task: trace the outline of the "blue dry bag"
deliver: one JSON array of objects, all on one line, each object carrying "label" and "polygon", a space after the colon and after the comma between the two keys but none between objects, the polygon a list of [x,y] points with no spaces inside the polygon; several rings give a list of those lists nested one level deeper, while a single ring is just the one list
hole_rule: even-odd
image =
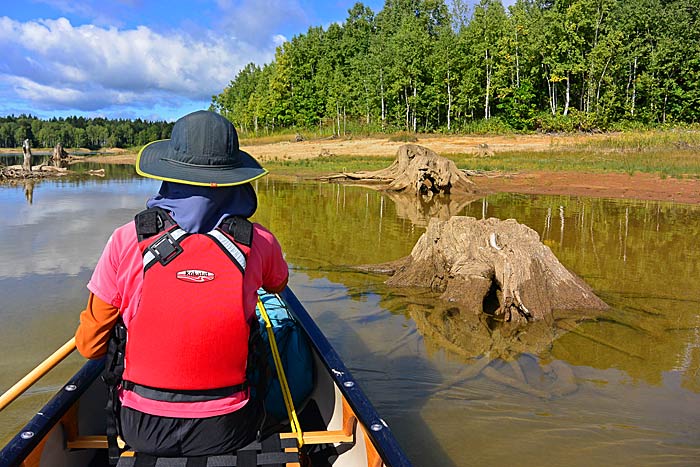
[{"label": "blue dry bag", "polygon": [[[278,296],[259,291],[260,297],[271,322],[282,364],[294,403],[294,407],[298,410],[301,405],[311,393],[314,385],[315,371],[313,359],[309,343],[299,325],[289,312]],[[257,306],[256,312],[260,325],[260,330],[264,344],[268,366],[268,383],[264,403],[267,414],[275,417],[277,421],[282,421],[288,418],[287,412],[272,354],[265,322]]]}]

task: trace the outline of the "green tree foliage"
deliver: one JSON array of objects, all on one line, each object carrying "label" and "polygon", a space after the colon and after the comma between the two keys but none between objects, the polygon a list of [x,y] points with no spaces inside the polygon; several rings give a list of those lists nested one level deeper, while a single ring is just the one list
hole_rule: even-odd
[{"label": "green tree foliage", "polygon": [[[248,64],[212,102],[212,107],[230,119],[245,133],[257,134],[278,129],[312,129],[339,134],[358,128],[369,130],[454,131],[478,127],[478,122],[491,119],[517,130],[605,130],[632,122],[645,125],[692,123],[700,121],[700,17],[700,0],[518,0],[506,10],[500,0],[481,0],[472,7],[463,0],[386,0],[383,9],[377,13],[361,3],[353,5],[344,23],[312,28],[279,47],[272,63],[262,66]],[[0,141],[12,139],[22,128],[0,129]]]},{"label": "green tree foliage", "polygon": [[166,122],[152,122],[139,119],[135,120],[108,120],[101,118],[90,119],[83,117],[54,118],[49,120],[42,120],[32,116],[21,115],[17,116],[0,117],[0,147],[7,148],[15,148],[20,147],[25,139],[29,139],[32,147],[50,148],[60,143],[65,147],[81,147],[95,149],[106,147],[124,148],[144,145],[155,140],[169,138],[173,124]]}]

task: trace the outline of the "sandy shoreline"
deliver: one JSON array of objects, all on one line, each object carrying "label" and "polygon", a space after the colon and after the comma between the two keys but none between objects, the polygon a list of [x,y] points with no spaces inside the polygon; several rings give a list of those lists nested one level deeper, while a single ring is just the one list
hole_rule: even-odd
[{"label": "sandy shoreline", "polygon": [[[530,194],[565,195],[664,201],[694,204],[700,204],[700,179],[679,179],[644,173],[592,173],[548,171],[524,171],[510,174],[490,174],[472,177],[479,190],[485,193],[508,192]],[[416,144],[423,145],[442,155],[477,153],[486,145],[494,152],[523,151],[542,151],[565,147],[590,140],[609,137],[605,135],[519,135],[497,136],[429,136],[420,137]],[[272,160],[297,160],[334,155],[365,156],[393,156],[404,142],[392,142],[387,139],[364,138],[360,139],[318,140],[314,141],[286,142],[246,146],[240,147],[263,163]],[[90,162],[120,164],[134,164],[137,155],[120,149],[102,151],[109,155],[89,156]],[[17,149],[0,149],[0,153],[17,153]],[[82,151],[68,151],[79,156]],[[46,152],[36,148],[35,152]]]}]

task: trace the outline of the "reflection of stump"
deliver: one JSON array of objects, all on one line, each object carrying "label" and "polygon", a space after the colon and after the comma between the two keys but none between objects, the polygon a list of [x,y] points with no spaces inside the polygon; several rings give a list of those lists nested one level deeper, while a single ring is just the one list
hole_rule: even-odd
[{"label": "reflection of stump", "polygon": [[24,183],[24,189],[25,197],[27,201],[30,206],[33,202],[33,201],[34,180],[25,180]]},{"label": "reflection of stump", "polygon": [[442,293],[442,298],[466,309],[488,314],[505,321],[550,320],[554,310],[603,310],[609,307],[596,296],[586,283],[562,265],[547,246],[540,242],[539,235],[528,227],[513,220],[501,221],[497,219],[478,220],[470,217],[454,217],[445,222],[431,221],[426,231],[413,248],[410,256],[396,262],[395,275],[386,282],[390,285],[427,287]]},{"label": "reflection of stump", "polygon": [[382,184],[384,189],[391,191],[406,192],[431,197],[437,194],[448,194],[457,192],[474,193],[476,188],[464,171],[460,170],[452,160],[440,156],[428,148],[413,144],[406,144],[399,148],[394,162],[387,168],[372,172],[365,172],[345,173],[328,177],[329,180],[340,181],[346,180],[361,183]]},{"label": "reflection of stump", "polygon": [[454,193],[448,196],[419,197],[417,200],[415,195],[399,192],[387,192],[387,197],[393,201],[395,205],[398,218],[408,219],[414,224],[421,226],[427,226],[428,222],[433,218],[445,221],[458,214],[463,211],[465,207],[477,199],[481,199],[481,195],[470,193]]},{"label": "reflection of stump", "polygon": [[23,154],[23,159],[22,170],[31,171],[32,165],[32,155],[31,150],[30,143],[29,139],[25,139],[22,146]]}]

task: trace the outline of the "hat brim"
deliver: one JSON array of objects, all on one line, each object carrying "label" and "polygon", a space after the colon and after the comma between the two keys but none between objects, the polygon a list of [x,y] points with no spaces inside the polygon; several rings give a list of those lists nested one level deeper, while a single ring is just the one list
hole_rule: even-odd
[{"label": "hat brim", "polygon": [[190,166],[174,162],[171,157],[170,140],[165,139],[152,142],[143,147],[138,154],[136,162],[136,170],[139,175],[150,178],[166,181],[192,185],[216,187],[221,186],[233,186],[248,183],[269,173],[254,158],[244,151],[239,150],[237,166],[220,168],[214,167]]}]

